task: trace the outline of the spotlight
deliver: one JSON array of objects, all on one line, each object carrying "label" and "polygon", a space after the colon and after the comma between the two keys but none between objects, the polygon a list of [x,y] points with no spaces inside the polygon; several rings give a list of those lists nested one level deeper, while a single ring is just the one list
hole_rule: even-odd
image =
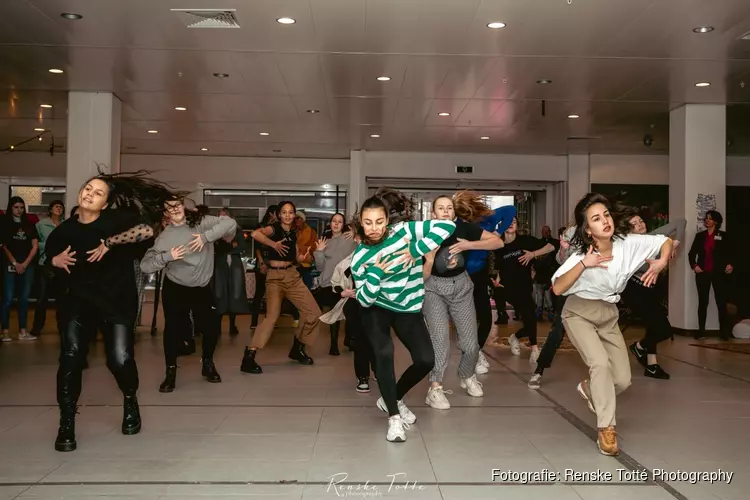
[{"label": "spotlight", "polygon": [[62,17],[68,20],[78,20],[82,19],[83,16],[79,14],[71,13],[62,13],[61,16]]},{"label": "spotlight", "polygon": [[643,139],[643,144],[647,147],[651,147],[653,144],[653,139],[651,135],[646,134]]}]

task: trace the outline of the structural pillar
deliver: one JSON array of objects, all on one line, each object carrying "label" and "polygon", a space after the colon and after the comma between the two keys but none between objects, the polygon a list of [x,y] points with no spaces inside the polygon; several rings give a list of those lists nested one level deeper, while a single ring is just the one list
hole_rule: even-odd
[{"label": "structural pillar", "polygon": [[68,121],[66,187],[66,206],[69,211],[78,204],[77,197],[82,185],[89,179],[99,173],[115,173],[120,171],[121,125],[121,102],[113,93],[79,92],[70,92],[68,99]]},{"label": "structural pillar", "polygon": [[572,218],[574,208],[578,201],[586,195],[590,190],[590,158],[588,154],[569,154],[567,160],[567,172],[568,176],[567,185],[567,216]]},{"label": "structural pillar", "polygon": [[[724,215],[725,223],[722,229],[726,228],[726,105],[689,104],[675,109],[670,113],[669,200],[669,220],[687,219],[686,233],[676,260],[670,265],[669,280],[669,318],[673,327],[695,331],[698,327],[698,300],[694,271],[688,266],[687,253],[697,232],[704,229],[702,222],[706,210],[715,209]],[[712,288],[709,304],[706,329],[718,329],[718,317]]]},{"label": "structural pillar", "polygon": [[349,187],[347,195],[347,217],[351,217],[366,199],[366,180],[365,176],[366,162],[366,152],[362,150],[350,151],[350,172]]}]

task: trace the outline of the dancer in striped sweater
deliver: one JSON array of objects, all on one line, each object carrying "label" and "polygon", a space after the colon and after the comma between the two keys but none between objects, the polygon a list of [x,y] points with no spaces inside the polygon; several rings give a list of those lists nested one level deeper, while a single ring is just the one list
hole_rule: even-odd
[{"label": "dancer in striped sweater", "polygon": [[[420,222],[411,221],[412,204],[401,192],[389,189],[382,189],[363,203],[359,219],[359,231],[362,241],[353,256],[351,267],[356,290],[356,298],[362,306],[362,321],[364,332],[372,347],[381,397],[377,403],[378,408],[389,414],[389,425],[386,438],[393,443],[406,441],[405,429],[417,419],[402,401],[405,395],[432,370],[434,363],[434,350],[421,313],[425,293],[421,258],[439,247],[456,229],[453,221],[435,220]],[[413,363],[396,382],[394,368],[394,345],[390,335],[391,327],[410,353]]]}]

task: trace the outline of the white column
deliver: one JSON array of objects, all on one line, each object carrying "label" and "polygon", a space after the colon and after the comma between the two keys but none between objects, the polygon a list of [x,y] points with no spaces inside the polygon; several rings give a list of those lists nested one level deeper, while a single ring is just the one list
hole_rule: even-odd
[{"label": "white column", "polygon": [[77,205],[78,193],[84,182],[98,174],[100,170],[105,173],[115,173],[120,171],[121,125],[121,102],[113,93],[69,92],[68,105],[67,167],[66,172],[66,206],[68,210]]},{"label": "white column", "polygon": [[[669,216],[671,220],[687,219],[686,235],[677,259],[670,265],[669,280],[669,318],[672,326],[693,331],[698,328],[697,306],[698,302],[694,273],[687,264],[687,253],[697,232],[703,229],[697,203],[699,195],[710,195],[715,197],[715,208],[726,218],[726,105],[697,105],[691,104],[677,108],[670,113],[670,131]],[[712,289],[709,303],[706,329],[718,329],[718,317]]]},{"label": "white column", "polygon": [[347,198],[347,217],[351,217],[366,199],[366,180],[365,176],[366,160],[366,152],[362,150],[350,151],[350,177]]},{"label": "white column", "polygon": [[566,216],[572,217],[574,208],[578,201],[590,191],[590,159],[589,155],[575,154],[569,154],[567,165],[568,172],[567,189],[567,212]]}]

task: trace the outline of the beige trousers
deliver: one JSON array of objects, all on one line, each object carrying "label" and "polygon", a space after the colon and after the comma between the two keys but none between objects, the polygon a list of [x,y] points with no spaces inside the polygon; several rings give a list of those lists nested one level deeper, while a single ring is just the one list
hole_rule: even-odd
[{"label": "beige trousers", "polygon": [[618,325],[619,313],[616,305],[604,301],[583,299],[573,295],[567,299],[562,314],[562,320],[569,338],[580,354],[583,360],[589,368],[591,397],[596,411],[598,429],[616,425],[615,411],[616,407],[616,396],[631,385],[631,373],[627,347]]}]

